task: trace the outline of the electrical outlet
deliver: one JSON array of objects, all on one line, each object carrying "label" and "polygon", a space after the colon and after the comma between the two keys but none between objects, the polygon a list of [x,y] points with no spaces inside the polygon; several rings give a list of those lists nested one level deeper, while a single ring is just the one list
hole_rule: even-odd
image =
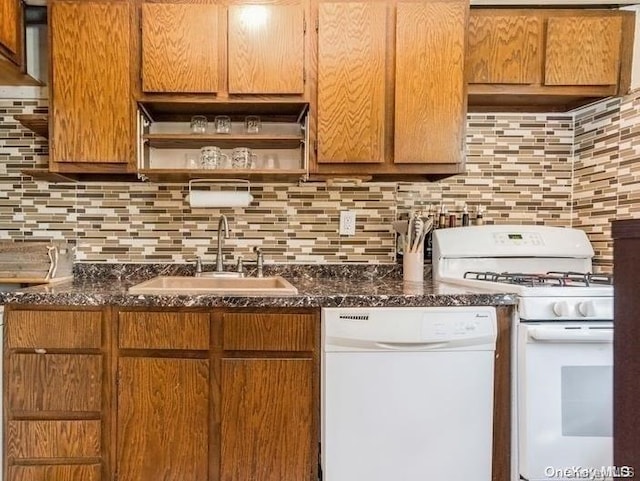
[{"label": "electrical outlet", "polygon": [[345,210],[340,212],[340,221],[339,234],[346,236],[351,236],[355,235],[356,219],[356,211]]}]

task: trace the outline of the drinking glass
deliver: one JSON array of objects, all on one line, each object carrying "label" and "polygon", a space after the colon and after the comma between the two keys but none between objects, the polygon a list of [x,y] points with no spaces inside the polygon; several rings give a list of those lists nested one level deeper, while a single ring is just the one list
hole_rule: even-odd
[{"label": "drinking glass", "polygon": [[206,116],[197,115],[191,117],[190,127],[192,133],[197,134],[205,134],[207,130],[208,122]]},{"label": "drinking glass", "polygon": [[219,115],[214,118],[215,132],[221,134],[227,134],[231,132],[231,120],[229,116],[223,115]]},{"label": "drinking glass", "polygon": [[245,116],[245,129],[246,133],[251,134],[258,134],[261,130],[261,121],[259,116]]},{"label": "drinking glass", "polygon": [[231,156],[232,167],[239,169],[253,169],[257,158],[256,154],[252,153],[251,149],[244,147],[239,147],[234,149],[233,150]]},{"label": "drinking glass", "polygon": [[206,146],[201,148],[201,161],[203,169],[208,169],[225,168],[228,162],[229,158],[227,154],[223,153],[219,147],[213,146]]}]

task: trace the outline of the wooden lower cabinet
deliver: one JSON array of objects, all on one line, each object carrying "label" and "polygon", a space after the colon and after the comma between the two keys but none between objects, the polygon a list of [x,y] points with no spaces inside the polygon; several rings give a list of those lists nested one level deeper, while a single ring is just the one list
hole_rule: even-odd
[{"label": "wooden lower cabinet", "polygon": [[142,358],[123,358],[119,359],[117,426],[117,463],[118,481],[204,481],[209,479],[209,441],[210,437],[209,420],[209,361],[205,359]]},{"label": "wooden lower cabinet", "polygon": [[209,312],[194,310],[159,311],[123,310],[117,314],[116,353],[117,360],[116,471],[118,481],[310,481],[317,478],[317,429],[319,413],[318,364],[318,312],[258,312],[242,309]]},{"label": "wooden lower cabinet", "polygon": [[314,433],[314,392],[313,388],[314,368],[314,359],[223,359],[222,364],[221,449],[221,481],[296,481],[311,480],[315,472],[313,455]]},{"label": "wooden lower cabinet", "polygon": [[99,481],[105,479],[110,471],[109,452],[110,429],[108,420],[110,416],[110,337],[106,328],[107,308],[52,308],[8,306],[5,312],[4,379],[5,420],[4,425],[4,481]]}]

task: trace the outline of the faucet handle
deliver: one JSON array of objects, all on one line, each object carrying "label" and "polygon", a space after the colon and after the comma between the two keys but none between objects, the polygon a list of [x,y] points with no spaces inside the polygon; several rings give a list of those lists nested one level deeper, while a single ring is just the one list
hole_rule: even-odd
[{"label": "faucet handle", "polygon": [[238,256],[237,260],[236,271],[236,272],[242,276],[244,276],[243,267],[243,260],[242,256]]},{"label": "faucet handle", "polygon": [[195,262],[195,276],[199,276],[203,271],[202,266],[202,258],[199,256],[196,256],[186,259],[190,262]]},{"label": "faucet handle", "polygon": [[256,261],[257,269],[257,276],[259,277],[263,277],[263,268],[264,260],[263,249],[257,246],[255,246],[253,250],[256,253],[257,257]]}]

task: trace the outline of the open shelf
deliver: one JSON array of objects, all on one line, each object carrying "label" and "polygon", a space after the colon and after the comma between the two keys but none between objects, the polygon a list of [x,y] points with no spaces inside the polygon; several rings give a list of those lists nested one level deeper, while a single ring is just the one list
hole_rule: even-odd
[{"label": "open shelf", "polygon": [[17,114],[13,117],[25,127],[40,136],[48,139],[48,114]]},{"label": "open shelf", "polygon": [[237,169],[142,169],[138,172],[151,181],[158,182],[179,183],[186,182],[192,179],[204,179],[208,178],[217,179],[245,179],[253,181],[267,182],[272,181],[287,181],[296,182],[306,177],[306,171],[303,169],[292,169],[288,170],[272,169],[251,170]]},{"label": "open shelf", "polygon": [[279,135],[245,134],[240,135],[230,134],[169,134],[149,133],[143,135],[143,139],[147,142],[150,147],[159,148],[171,148],[175,149],[186,148],[200,148],[205,146],[214,145],[224,149],[229,149],[241,145],[251,148],[272,149],[289,149],[298,148],[304,140],[303,135]]}]

